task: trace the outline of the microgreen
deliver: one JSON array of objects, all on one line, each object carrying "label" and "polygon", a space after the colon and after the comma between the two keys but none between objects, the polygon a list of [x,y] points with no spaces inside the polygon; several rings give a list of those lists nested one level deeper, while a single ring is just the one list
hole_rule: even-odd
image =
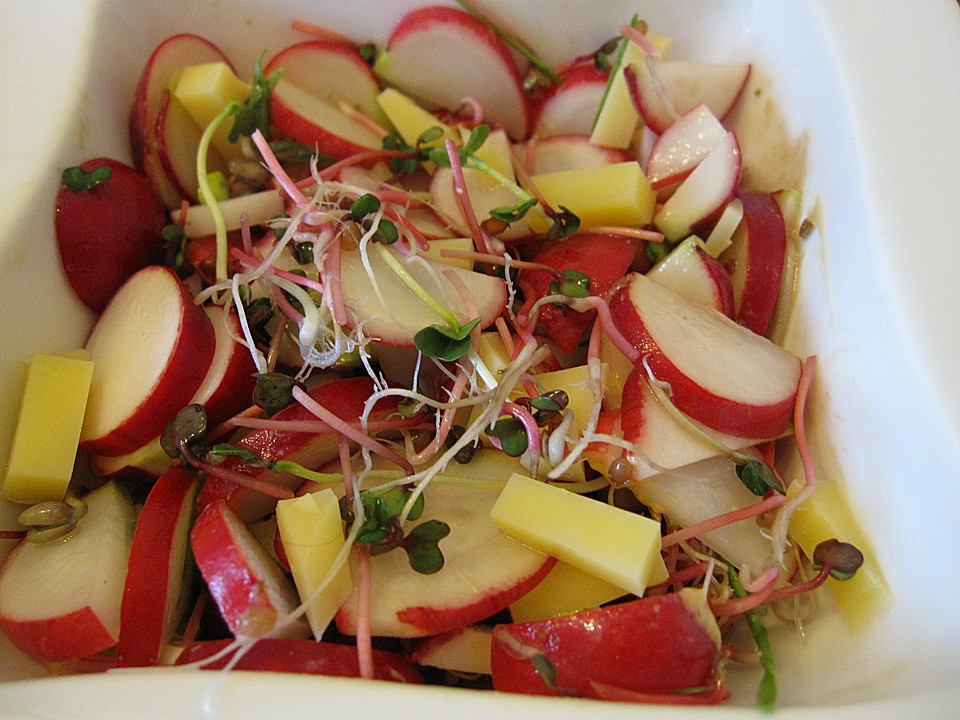
[{"label": "microgreen", "polygon": [[[473,128],[466,142],[461,146],[457,150],[461,163],[470,166],[468,161],[482,146],[488,137],[490,132],[490,125],[481,124]],[[435,147],[428,151],[428,159],[439,167],[450,168],[450,158],[445,148]]]},{"label": "microgreen", "polygon": [[[368,193],[357,198],[351,205],[349,211],[351,219],[361,224],[364,228],[369,229],[372,225],[372,220],[370,216],[378,212],[381,207],[381,202],[375,195]],[[388,245],[395,243],[399,238],[399,232],[395,224],[390,220],[381,217],[374,232],[374,237],[382,243]]]},{"label": "microgreen", "polygon": [[772,489],[783,496],[786,492],[780,480],[770,466],[759,460],[750,460],[742,464],[737,464],[736,469],[737,476],[748,490],[754,495],[762,496]]},{"label": "microgreen", "polygon": [[549,286],[548,293],[552,295],[562,295],[572,298],[584,298],[590,296],[590,280],[589,276],[579,271],[569,268],[562,271],[560,279],[552,281]]},{"label": "microgreen", "polygon": [[161,447],[168,456],[174,458],[180,458],[186,455],[195,456],[202,446],[208,427],[208,418],[204,407],[199,404],[190,404],[180,410],[172,421],[164,427],[160,439]]},{"label": "microgreen", "polygon": [[451,362],[457,360],[467,353],[472,345],[471,331],[480,323],[480,318],[476,318],[465,325],[454,327],[439,325],[430,325],[418,331],[414,337],[416,347],[425,355],[442,361]]},{"label": "microgreen", "polygon": [[[758,611],[754,609],[745,613],[745,620],[758,650],[759,659],[763,672],[757,691],[756,698],[759,707],[764,710],[772,710],[776,702],[778,692],[775,671],[775,664],[767,630]],[[728,565],[728,579],[736,597],[745,597],[748,593],[740,581],[738,572],[732,565]]]},{"label": "microgreen", "polygon": [[313,263],[314,255],[314,244],[309,241],[294,243],[293,248],[294,255],[298,263],[302,265],[308,265]]},{"label": "microgreen", "polygon": [[294,400],[292,392],[294,387],[301,387],[301,383],[288,375],[276,372],[257,373],[255,387],[253,393],[253,403],[271,415],[293,404]]},{"label": "microgreen", "polygon": [[671,243],[665,242],[649,242],[645,243],[645,253],[651,264],[655,265],[665,258],[670,252],[672,248]]},{"label": "microgreen", "polygon": [[45,501],[29,506],[19,514],[18,519],[19,524],[28,527],[25,536],[28,542],[37,543],[44,543],[62,539],[76,530],[81,520],[87,513],[88,507],[84,501],[68,493],[63,501]]},{"label": "microgreen", "polygon": [[520,457],[528,449],[528,437],[524,425],[514,417],[505,417],[498,420],[493,427],[487,430],[486,434],[499,440],[503,452],[507,455],[513,457]]},{"label": "microgreen", "polygon": [[852,544],[843,542],[836,539],[832,539],[821,542],[815,549],[812,558],[814,570],[818,570],[825,567],[834,579],[842,581],[851,579],[862,565],[864,560],[862,552]]},{"label": "microgreen", "polygon": [[318,153],[313,149],[297,141],[288,139],[271,140],[268,145],[270,149],[278,160],[282,161],[297,162],[309,162],[314,156],[321,165],[328,165],[334,162],[334,158]]},{"label": "microgreen", "polygon": [[[415,526],[405,536],[400,523],[400,517],[412,493],[409,488],[395,487],[377,492],[365,491],[360,493],[360,502],[363,508],[364,518],[355,540],[357,544],[367,546],[371,555],[378,555],[400,548],[406,552],[411,568],[422,574],[431,574],[440,570],[445,562],[438,542],[448,535],[450,530],[447,524],[438,520],[430,520]],[[340,498],[340,511],[342,519],[348,524],[356,521],[353,509],[346,498]],[[423,511],[425,501],[420,493],[407,516],[407,520],[418,520]]]},{"label": "microgreen", "polygon": [[607,41],[598,49],[594,55],[593,60],[594,67],[600,71],[606,71],[611,69],[612,65],[609,56],[617,52],[623,38],[617,36]]},{"label": "microgreen", "polygon": [[179,225],[171,223],[164,227],[161,234],[164,248],[164,264],[172,269],[182,278],[190,274],[190,269],[185,265],[186,247],[188,240],[184,231]]},{"label": "microgreen", "polygon": [[538,202],[536,198],[532,197],[519,200],[514,206],[501,206],[490,210],[490,216],[507,224],[519,221],[532,207],[536,206]]},{"label": "microgreen", "polygon": [[568,208],[564,206],[560,206],[560,212],[550,209],[549,213],[553,220],[551,227],[547,230],[546,239],[553,240],[568,237],[576,232],[580,226],[580,218]]},{"label": "microgreen", "polygon": [[[390,158],[390,162],[391,170],[395,173],[399,173],[412,174],[416,172],[418,165],[418,161],[416,157],[399,157],[395,156]],[[407,152],[413,152],[414,148],[409,145],[398,135],[387,135],[382,138],[381,145],[384,150]]]},{"label": "microgreen", "polygon": [[255,63],[251,85],[251,91],[246,102],[242,105],[238,106],[234,112],[235,120],[228,137],[231,142],[237,142],[241,136],[252,136],[256,130],[260,130],[264,137],[269,140],[270,130],[269,95],[281,77],[282,71],[278,70],[272,73],[269,77],[265,77],[262,67],[263,51]]},{"label": "microgreen", "polygon": [[[481,447],[480,441],[476,438],[474,441],[466,444],[457,451],[454,456],[454,460],[459,464],[467,464],[472,460],[476,453]],[[454,425],[449,432],[445,442],[445,447],[450,448],[461,439],[466,430],[462,425]]]},{"label": "microgreen", "polygon": [[80,167],[70,167],[65,169],[62,174],[62,183],[70,190],[76,192],[82,192],[87,191],[103,183],[111,178],[112,174],[112,170],[107,164],[87,171]]}]

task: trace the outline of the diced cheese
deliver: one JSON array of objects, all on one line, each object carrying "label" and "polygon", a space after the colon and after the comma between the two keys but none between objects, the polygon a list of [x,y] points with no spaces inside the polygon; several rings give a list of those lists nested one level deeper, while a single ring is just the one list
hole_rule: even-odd
[{"label": "diced cheese", "polygon": [[[610,86],[593,128],[590,140],[593,144],[610,147],[624,149],[630,146],[639,121],[639,115],[633,103],[622,68],[643,60],[645,53],[638,45],[628,41],[619,69],[610,82]],[[652,35],[648,37],[661,54],[665,55],[673,41],[669,36]]]},{"label": "diced cheese", "polygon": [[[634,160],[588,168],[558,171],[532,176],[531,181],[551,207],[558,210],[563,205],[579,217],[583,228],[611,225],[638,226],[648,224],[653,218],[656,196],[639,163]],[[531,227],[537,232],[544,232],[548,227],[539,225],[540,221],[535,215],[531,220]]]},{"label": "diced cheese", "polygon": [[[249,84],[239,79],[225,62],[216,62],[186,67],[182,70],[173,93],[201,129],[206,128],[215,117],[231,102],[244,102],[248,98],[251,88]],[[239,157],[241,153],[239,145],[230,142],[228,137],[232,122],[224,122],[211,139],[213,144],[225,157]]]},{"label": "diced cheese", "polygon": [[525,622],[551,618],[574,613],[586,609],[594,608],[618,598],[625,594],[623,589],[564,562],[557,562],[548,575],[532,590],[510,606],[511,615],[514,622]]},{"label": "diced cheese", "polygon": [[393,88],[387,88],[381,92],[377,99],[379,104],[397,132],[409,146],[415,147],[418,139],[422,134],[433,127],[440,127],[443,131],[443,135],[438,139],[425,144],[425,147],[442,147],[444,140],[448,138],[458,141],[457,134],[453,129],[439,121],[434,115],[421,107],[412,99]]},{"label": "diced cheese", "polygon": [[647,586],[661,582],[666,578],[667,572],[661,556],[660,525],[654,520],[515,473],[511,477],[491,511],[491,517],[504,533],[523,543],[593,575],[638,596],[643,594]]},{"label": "diced cheese", "polygon": [[94,364],[84,355],[38,355],[31,358],[2,492],[4,498],[23,504],[63,499],[72,475]]},{"label": "diced cheese", "polygon": [[[860,529],[839,486],[827,480],[821,480],[816,490],[791,516],[789,533],[808,557],[812,557],[814,550],[819,543],[833,538],[851,543],[864,552],[865,562],[853,578],[845,581],[828,580],[827,584],[844,618],[855,627],[863,626],[879,613],[890,601],[889,589],[873,554],[869,552],[866,538]],[[788,488],[788,498],[795,497],[802,488],[802,482],[791,482]]]},{"label": "diced cheese", "polygon": [[318,590],[327,578],[345,542],[337,497],[330,488],[298,497],[279,501],[276,510],[277,522],[284,549],[296,587],[303,602],[309,601],[306,615],[315,637],[321,637],[340,606],[348,599],[352,591],[352,580],[348,564],[344,563],[322,590]]}]

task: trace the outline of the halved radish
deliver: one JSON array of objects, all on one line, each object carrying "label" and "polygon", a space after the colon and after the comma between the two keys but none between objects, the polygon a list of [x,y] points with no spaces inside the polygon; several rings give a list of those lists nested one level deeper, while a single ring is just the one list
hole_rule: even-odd
[{"label": "halved radish", "polygon": [[377,60],[374,70],[381,79],[433,109],[438,107],[456,111],[467,98],[473,98],[483,109],[484,120],[501,125],[514,140],[524,139],[530,131],[530,110],[520,71],[508,46],[485,24],[468,13],[455,8],[434,6],[417,9],[404,15],[395,27],[388,41],[386,50]]},{"label": "halved radish", "polygon": [[723,265],[707,253],[701,241],[694,236],[684,240],[672,250],[668,256],[656,264],[646,275],[652,279],[689,299],[714,309],[729,317],[734,316],[734,293],[731,279]]},{"label": "halved radish", "polygon": [[123,285],[97,321],[85,345],[95,365],[86,415],[81,433],[81,450],[114,456],[131,452],[160,434],[163,428],[191,399],[205,377],[215,351],[215,333],[208,317],[173,271],[165,266],[149,266],[135,274]]},{"label": "halved radish", "polygon": [[194,572],[189,553],[189,535],[194,516],[194,507],[199,484],[196,472],[182,467],[174,467],[162,475],[153,486],[138,517],[129,559],[120,614],[120,631],[116,654],[118,666],[149,666],[156,663],[165,644],[170,642],[187,608]]},{"label": "halved radish", "polygon": [[735,318],[741,324],[759,334],[765,334],[779,295],[786,251],[786,230],[783,216],[775,196],[769,193],[753,191],[738,194],[743,208],[743,219],[731,239],[731,244],[721,256],[721,262],[727,269],[731,277],[736,310]]},{"label": "halved radish", "polygon": [[[257,429],[251,431],[239,440],[237,444],[254,452],[265,460],[292,460],[313,469],[338,456],[338,440],[334,433],[312,433],[278,430]],[[276,499],[218,476],[210,476],[206,481],[198,499],[198,509],[223,500],[245,523],[262,518],[275,509]],[[366,401],[374,391],[373,381],[367,376],[333,380],[311,389],[309,394],[317,402],[342,420],[356,423],[364,411]],[[302,485],[302,478],[289,473],[274,473],[264,468],[250,468],[228,458],[225,467],[293,489]],[[272,419],[280,421],[315,421],[315,417],[301,405],[295,404],[275,414]],[[396,410],[396,401],[383,400],[374,406],[369,419],[378,421]]]},{"label": "halved radish", "polygon": [[653,188],[659,190],[685,178],[714,147],[725,138],[727,131],[704,103],[700,103],[672,123],[654,143],[646,164],[646,174]]},{"label": "halved radish", "polygon": [[[230,667],[235,670],[249,670],[349,677],[361,677],[357,649],[351,645],[302,639],[282,638],[262,638],[243,652],[242,656]],[[388,651],[374,650],[372,656],[375,679],[420,684],[422,680],[417,669],[403,656]],[[177,658],[177,665],[199,662],[227,648],[231,640],[213,640],[194,643]],[[228,655],[201,665],[202,669],[221,669],[232,659],[233,652]]]},{"label": "halved radish", "polygon": [[679,117],[701,103],[705,104],[721,122],[730,112],[736,104],[750,75],[752,66],[745,63],[708,63],[695,61],[669,60],[646,55],[643,60],[625,67],[625,74],[633,102],[647,126],[657,134],[661,134]]},{"label": "halved radish", "polygon": [[325,40],[311,40],[290,46],[276,54],[264,68],[264,73],[268,78],[275,70],[282,70],[283,79],[311,94],[319,97],[335,107],[339,107],[341,103],[357,110],[387,130],[390,124],[376,100],[381,88],[371,67],[360,55],[354,46],[340,42]]},{"label": "halved radish", "polygon": [[531,139],[525,146],[525,165],[528,172],[532,175],[575,169],[594,167],[602,165],[629,161],[631,158],[627,152],[621,149],[605,147],[591,143],[589,135],[579,134],[563,134],[541,139]]},{"label": "halved radish", "polygon": [[695,228],[716,218],[735,194],[740,180],[742,165],[742,157],[736,136],[732,132],[727,134],[699,163],[655,214],[654,223],[670,240],[677,240],[687,235]]},{"label": "halved radish", "polygon": [[[192,197],[185,185],[190,185],[168,174],[171,153],[182,160],[184,153],[177,149],[184,145],[192,145],[194,168],[199,130],[188,115],[185,119],[190,122],[183,123],[171,116],[170,111],[172,83],[183,68],[192,65],[219,62],[229,62],[220,49],[210,41],[193,34],[180,34],[168,38],[157,47],[148,59],[135,91],[130,120],[130,136],[135,164],[151,181],[155,190],[168,208],[178,207],[182,199]],[[160,135],[168,131],[172,133],[164,143]],[[189,169],[178,162],[176,167],[190,173]],[[184,132],[176,137],[175,127]],[[186,116],[185,110],[180,106],[180,111]],[[191,189],[195,193],[195,183]]]},{"label": "halved radish", "polygon": [[137,511],[129,497],[112,481],[83,496],[88,509],[75,531],[65,539],[40,544],[23,539],[6,559],[0,571],[0,628],[22,652],[44,662],[58,662],[81,658],[107,649],[116,644],[120,628],[120,608]]},{"label": "halved radish", "polygon": [[542,100],[538,108],[533,134],[540,139],[558,135],[579,134],[590,134],[606,87],[609,71],[598,70],[592,63],[575,66],[561,75],[561,83],[552,87],[550,91]]},{"label": "halved radish", "polygon": [[801,368],[800,360],[789,352],[711,309],[686,299],[643,275],[632,273],[610,300],[610,310],[619,329],[647,361],[656,378],[670,384],[674,404],[683,412],[711,428],[727,434],[754,438],[779,436],[790,426]]},{"label": "halved radish", "polygon": [[191,546],[197,565],[226,624],[235,635],[256,637],[270,633],[272,637],[304,638],[310,635],[309,627],[302,616],[290,622],[288,616],[300,603],[292,582],[277,563],[226,503],[218,502],[206,507],[198,517],[190,533]]},{"label": "halved radish", "polygon": [[[341,257],[341,277],[344,299],[349,309],[349,324],[362,327],[366,335],[389,345],[413,346],[416,333],[427,326],[446,323],[438,312],[422,298],[390,267],[377,250],[377,246],[371,243],[366,252],[373,275],[369,274],[359,250],[344,248]],[[488,327],[502,311],[507,301],[506,285],[501,278],[461,269],[424,257],[409,261],[393,250],[387,250],[426,293],[456,317],[459,323],[464,324],[479,316],[481,328]],[[454,282],[447,277],[451,272],[458,279]],[[457,286],[466,291],[466,297],[461,296]]]}]

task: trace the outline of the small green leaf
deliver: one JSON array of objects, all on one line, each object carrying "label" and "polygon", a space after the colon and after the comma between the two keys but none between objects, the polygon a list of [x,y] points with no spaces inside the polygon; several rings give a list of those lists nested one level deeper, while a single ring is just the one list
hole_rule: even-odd
[{"label": "small green leaf", "polygon": [[553,211],[553,223],[547,232],[546,237],[549,241],[567,237],[575,233],[580,228],[580,220],[577,215],[564,206],[560,206],[560,212]]},{"label": "small green leaf", "polygon": [[669,255],[671,248],[670,244],[665,241],[661,242],[646,242],[645,252],[648,260],[655,265]]},{"label": "small green leaf", "polygon": [[204,407],[199,404],[190,404],[180,410],[174,419],[165,426],[162,432],[160,441],[162,449],[169,457],[176,458],[180,457],[184,448],[202,441],[207,429],[207,415]]},{"label": "small green leaf", "polygon": [[426,145],[441,139],[444,135],[444,131],[442,127],[438,125],[434,125],[426,130],[418,137],[416,142],[418,146]]},{"label": "small green leaf", "polygon": [[472,345],[471,332],[479,323],[479,317],[456,329],[439,325],[432,325],[422,329],[414,337],[416,347],[425,355],[447,362],[455,361],[467,353]]},{"label": "small green leaf", "polygon": [[377,212],[381,205],[380,201],[374,194],[369,193],[359,196],[351,205],[349,211],[352,220],[358,222],[369,215]]},{"label": "small green leaf", "polygon": [[499,439],[501,448],[506,455],[513,457],[519,457],[528,449],[528,440],[526,429],[520,421],[512,417],[506,417],[498,420],[493,427],[487,430],[487,435]]},{"label": "small green leaf", "polygon": [[785,495],[785,489],[777,476],[768,465],[758,460],[752,460],[744,464],[736,466],[736,473],[746,488],[754,495],[764,496],[771,488],[781,495]]},{"label": "small green leaf", "polygon": [[327,155],[319,154],[313,149],[297,141],[288,139],[271,140],[268,145],[273,153],[279,161],[298,162],[309,162],[314,156],[321,165],[328,165],[335,161],[333,158]]},{"label": "small green leaf", "polygon": [[435,147],[428,150],[428,159],[438,167],[447,168],[451,168],[450,158],[445,148],[437,148]]},{"label": "small green leaf", "polygon": [[555,397],[547,396],[539,396],[537,397],[531,398],[531,405],[534,409],[551,412],[558,412],[563,410],[565,406],[560,403]]},{"label": "small green leaf", "polygon": [[399,238],[399,232],[394,222],[385,218],[381,218],[378,224],[377,229],[373,236],[383,244],[390,245],[396,242]]},{"label": "small green leaf", "polygon": [[559,294],[574,298],[584,298],[590,296],[590,277],[582,272],[570,268],[563,270],[561,279],[552,281],[549,287],[549,294]]},{"label": "small green leaf", "polygon": [[234,113],[234,122],[228,137],[231,142],[237,142],[241,136],[252,136],[258,128],[265,138],[269,140],[270,132],[269,94],[279,81],[282,71],[278,70],[271,74],[269,78],[265,77],[262,68],[262,60],[265,54],[265,50],[258,58],[255,64],[251,84],[251,91],[245,103],[237,107]]},{"label": "small green leaf", "polygon": [[474,154],[480,149],[487,139],[491,130],[489,125],[482,124],[474,127],[466,142],[460,152],[461,159]]},{"label": "small green leaf", "polygon": [[108,180],[112,177],[112,170],[107,164],[87,171],[80,167],[70,167],[65,169],[62,174],[62,181],[65,186],[72,191],[77,192],[87,191]]},{"label": "small green leaf", "polygon": [[411,547],[405,548],[411,568],[417,572],[424,575],[434,574],[443,568],[444,562],[444,558],[442,553],[436,545],[419,543]]},{"label": "small green leaf", "polygon": [[431,520],[420,524],[411,530],[410,536],[421,542],[437,543],[451,532],[448,524],[439,520]]},{"label": "small green leaf", "polygon": [[813,567],[816,571],[825,566],[830,568],[830,576],[837,580],[844,581],[851,579],[863,564],[864,557],[861,551],[854,545],[834,539],[830,539],[822,542],[815,548],[812,559]]},{"label": "small green leaf", "polygon": [[296,243],[293,247],[294,256],[299,264],[304,265],[309,265],[313,264],[314,256],[314,243],[307,241],[304,242]]},{"label": "small green leaf", "polygon": [[253,398],[254,404],[261,408],[271,415],[293,404],[294,400],[292,393],[293,387],[302,385],[289,375],[276,372],[268,372],[256,374],[257,382],[254,391]]},{"label": "small green leaf", "polygon": [[532,207],[536,206],[538,202],[536,198],[528,198],[530,199],[518,201],[514,206],[501,206],[490,210],[490,216],[507,223],[518,222]]}]

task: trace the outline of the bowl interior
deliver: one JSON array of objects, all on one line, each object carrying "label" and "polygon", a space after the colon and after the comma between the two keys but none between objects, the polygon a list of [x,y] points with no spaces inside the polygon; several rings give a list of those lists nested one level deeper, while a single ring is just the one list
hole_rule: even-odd
[{"label": "bowl interior", "polygon": [[[803,148],[806,203],[817,226],[806,239],[790,345],[798,354],[818,354],[820,371],[810,415],[813,440],[823,451],[822,481],[842,483],[870,541],[869,555],[882,569],[890,588],[890,603],[869,622],[853,629],[827,603],[800,639],[793,628],[778,629],[775,639],[783,705],[800,707],[883,701],[947,684],[956,665],[960,618],[949,605],[959,594],[955,556],[944,549],[958,536],[949,514],[958,502],[934,483],[904,480],[920,473],[943,474],[957,452],[951,427],[918,362],[901,295],[890,278],[891,249],[870,194],[875,185],[860,120],[875,109],[858,91],[848,43],[864,43],[847,15],[815,0],[785,4],[750,0],[649,0],[639,9],[654,31],[675,36],[674,57],[710,60],[751,60],[768,76],[790,146]],[[129,160],[126,124],[132,91],[147,55],[162,39],[177,32],[195,32],[215,41],[243,72],[262,50],[274,51],[302,37],[288,27],[295,18],[334,28],[356,40],[384,40],[389,27],[420,0],[365,0],[349,3],[301,0],[139,3],[114,0],[32,3],[18,0],[0,16],[10,15],[17,40],[2,55],[17,76],[2,81],[31,98],[29,111],[16,116],[2,146],[4,206],[0,209],[0,267],[6,268],[4,342],[0,348],[0,427],[13,426],[26,355],[80,346],[93,318],[73,298],[62,278],[52,234],[52,204],[61,168],[100,154]],[[598,48],[638,9],[629,0],[553,0],[537,3],[491,0],[485,4],[504,25],[512,27],[551,63]],[[540,713],[547,705],[516,698],[473,701],[495,703],[499,713]],[[0,680],[33,674],[25,660],[12,656],[0,665]],[[755,674],[731,670],[731,683],[740,686],[739,702],[750,705]],[[297,678],[272,679],[269,688],[285,688],[277,701],[288,702],[300,683]],[[42,26],[42,52],[18,53]],[[0,465],[8,452],[9,432],[0,439]]]}]

